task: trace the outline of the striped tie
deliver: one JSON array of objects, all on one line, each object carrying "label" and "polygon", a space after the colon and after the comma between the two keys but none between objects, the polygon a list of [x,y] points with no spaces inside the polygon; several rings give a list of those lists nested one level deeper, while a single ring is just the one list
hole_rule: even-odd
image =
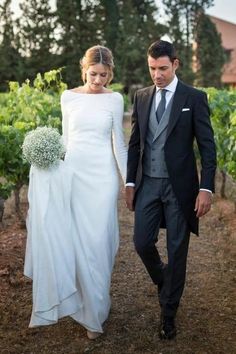
[{"label": "striped tie", "polygon": [[162,117],[166,107],[166,94],[167,90],[166,89],[162,89],[161,92],[161,99],[157,108],[156,113],[157,122],[160,123]]}]

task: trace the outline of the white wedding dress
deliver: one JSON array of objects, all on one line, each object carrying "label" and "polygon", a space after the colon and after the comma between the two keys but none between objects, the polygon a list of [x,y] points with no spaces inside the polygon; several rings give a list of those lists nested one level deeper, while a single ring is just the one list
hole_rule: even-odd
[{"label": "white wedding dress", "polygon": [[59,318],[69,315],[90,331],[103,332],[102,325],[107,318],[110,308],[110,287],[111,275],[119,242],[119,236],[117,210],[117,202],[119,190],[118,166],[124,182],[126,175],[127,151],[124,140],[122,124],[123,118],[123,97],[118,93],[94,94],[85,94],[67,90],[62,93],[61,102],[63,118],[63,137],[67,149],[65,160],[61,162],[58,168],[48,171],[42,171],[31,167],[29,191],[29,209],[27,223],[28,232],[25,263],[25,275],[33,279],[33,306],[30,327],[52,324],[57,322]]}]

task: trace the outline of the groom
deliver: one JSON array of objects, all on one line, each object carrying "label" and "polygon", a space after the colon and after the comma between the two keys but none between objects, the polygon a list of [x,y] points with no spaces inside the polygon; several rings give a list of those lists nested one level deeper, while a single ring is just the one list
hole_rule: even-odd
[{"label": "groom", "polygon": [[[149,71],[154,85],[140,90],[135,95],[132,119],[132,130],[129,144],[126,192],[126,203],[128,208],[135,211],[134,242],[136,250],[143,262],[152,280],[158,286],[158,293],[161,310],[160,337],[164,339],[171,339],[176,336],[175,317],[184,288],[186,269],[186,264],[190,232],[198,234],[198,219],[210,211],[216,165],[216,153],[212,127],[210,122],[207,98],[205,93],[185,84],[178,79],[175,74],[179,64],[173,45],[166,41],[159,40],[151,45],[148,50],[147,56]],[[155,245],[160,227],[165,227],[167,231],[167,242],[168,264],[164,264]],[[193,147],[194,140],[196,140],[200,154],[201,161],[200,184],[199,180]]]}]

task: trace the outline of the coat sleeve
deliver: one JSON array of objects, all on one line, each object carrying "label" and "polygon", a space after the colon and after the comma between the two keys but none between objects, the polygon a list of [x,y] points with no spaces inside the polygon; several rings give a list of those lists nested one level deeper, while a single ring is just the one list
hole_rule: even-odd
[{"label": "coat sleeve", "polygon": [[115,97],[116,97],[113,107],[113,123],[112,132],[113,148],[116,160],[122,177],[124,183],[125,183],[127,167],[127,148],[125,142],[123,128],[124,103],[122,95],[121,96],[118,92]]},{"label": "coat sleeve", "polygon": [[137,94],[136,92],[134,99],[134,103],[132,115],[131,120],[131,134],[129,143],[128,154],[127,175],[126,183],[135,183],[140,155],[140,132],[138,120],[137,101]]},{"label": "coat sleeve", "polygon": [[214,133],[211,125],[210,118],[210,114],[206,92],[198,91],[198,95],[196,97],[194,108],[194,123],[195,135],[200,155],[201,164],[200,179],[200,188],[211,190],[213,193],[215,189],[214,181],[216,166],[216,148],[214,138]]}]

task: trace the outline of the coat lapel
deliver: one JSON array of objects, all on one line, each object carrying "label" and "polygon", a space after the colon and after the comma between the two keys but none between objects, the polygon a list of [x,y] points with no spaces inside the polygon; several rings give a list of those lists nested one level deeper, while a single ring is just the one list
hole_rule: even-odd
[{"label": "coat lapel", "polygon": [[140,109],[140,116],[139,114],[140,119],[139,123],[142,136],[142,140],[144,143],[146,134],[150,112],[152,104],[153,97],[155,93],[156,89],[154,85],[152,86],[147,88],[147,90],[145,90],[140,98],[141,98],[140,102],[140,106],[139,111]]},{"label": "coat lapel", "polygon": [[175,93],[173,98],[173,102],[171,110],[169,122],[167,130],[167,139],[170,134],[175,126],[178,120],[186,101],[188,94],[186,87],[180,80],[177,85]]}]

